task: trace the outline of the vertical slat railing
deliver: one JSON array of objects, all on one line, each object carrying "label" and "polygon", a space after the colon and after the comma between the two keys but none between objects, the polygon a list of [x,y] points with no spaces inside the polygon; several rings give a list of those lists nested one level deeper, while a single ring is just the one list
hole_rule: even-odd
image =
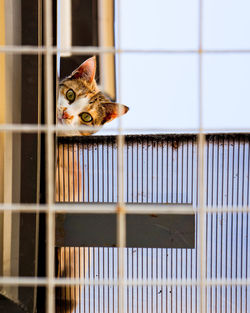
[{"label": "vertical slat railing", "polygon": [[[248,174],[249,168],[248,163],[249,141],[248,136],[213,135],[207,136],[204,144],[205,162],[204,168],[205,210],[205,248],[207,256],[205,264],[205,311],[210,312],[216,309],[224,313],[227,307],[246,309],[247,301],[245,295],[248,291],[247,287],[237,287],[238,299],[237,305],[234,299],[236,295],[235,286],[207,286],[207,280],[213,279],[246,278],[248,265],[249,252],[247,248],[247,217],[249,213],[244,213],[246,218],[242,224],[242,213],[238,212],[233,214],[227,211],[232,205],[232,187],[237,200],[237,193],[245,193],[233,204],[241,206],[243,197],[246,202],[249,196]],[[127,137],[125,141],[125,158],[124,167],[125,171],[124,182],[125,197],[131,203],[137,203],[137,197],[132,197],[132,189],[126,186],[131,186],[134,179],[134,185],[141,180],[140,175],[147,172],[148,165],[145,161],[144,168],[134,167],[134,172],[131,176],[132,160],[138,158],[138,164],[144,158],[145,152],[136,141],[146,143],[152,141],[154,148],[154,158],[153,167],[157,165],[156,160],[164,153],[164,162],[171,160],[169,172],[165,166],[164,179],[172,184],[172,191],[183,190],[183,198],[169,197],[172,201],[184,199],[191,202],[193,193],[194,208],[199,206],[197,190],[199,185],[198,174],[198,148],[197,141],[192,137],[187,139],[181,136],[172,140],[168,136],[152,139],[152,135],[149,140],[135,137]],[[165,279],[186,279],[190,278],[195,281],[200,279],[200,269],[197,273],[197,265],[200,261],[200,257],[197,253],[199,234],[196,232],[196,248],[191,250],[162,249],[162,252],[166,251],[166,262],[162,269],[158,259],[161,258],[160,250],[156,253],[150,249],[144,249],[141,262],[140,249],[125,249],[124,262],[125,266],[124,279],[140,279],[140,263],[145,268],[141,274],[146,279],[161,277]],[[162,295],[156,292],[157,286],[137,287],[138,286],[125,287],[125,307],[135,313],[140,312],[140,306],[146,313],[146,308],[150,309],[153,305],[163,306],[163,311],[170,310],[180,312],[187,302],[187,312],[200,312],[200,290],[197,286],[177,287],[173,285],[162,289],[165,294],[167,300],[159,300]],[[117,269],[116,248],[109,248],[109,261],[105,261],[103,272],[99,274],[105,279],[113,279],[113,270]],[[105,288],[106,301],[104,307],[109,303],[110,309],[113,309],[112,302],[118,303],[118,297],[115,287],[110,286],[112,292]],[[101,151],[106,142],[113,142],[113,138],[92,138],[99,148],[95,151]],[[108,176],[112,176],[117,163],[114,158],[114,163],[109,162],[109,171],[105,162],[105,174],[103,178],[105,182]],[[146,202],[157,203],[162,203],[162,197],[159,197],[158,202],[152,196],[150,188],[141,199],[145,198]],[[109,196],[110,201],[116,202],[117,196],[110,179],[110,189],[105,191]],[[88,170],[88,163],[92,168],[92,162],[97,157],[92,155],[88,162],[81,163],[79,171]],[[172,166],[173,145],[180,151],[173,154],[180,156],[175,160],[179,163]],[[143,178],[147,181],[151,181],[156,172],[150,172]],[[117,156],[117,145],[113,144],[109,154]],[[167,185],[165,183],[163,199],[166,204]],[[232,248],[236,245],[237,240],[237,262]],[[190,171],[183,170],[184,164],[190,164]],[[90,201],[93,202],[95,189],[91,191]],[[84,149],[93,149],[88,141]],[[103,251],[100,247],[99,259],[101,263]],[[188,160],[182,160],[183,151]],[[214,208],[216,212],[208,212],[209,208]],[[96,301],[102,301],[103,294]],[[233,180],[237,180],[237,184],[232,184]],[[231,270],[238,275],[231,275]],[[92,175],[98,175],[93,170]],[[109,262],[109,272],[106,267]],[[241,173],[238,179],[237,172]],[[230,180],[229,191],[227,186]],[[161,139],[162,146],[158,144]],[[179,176],[173,178],[173,174]],[[142,297],[139,294],[142,289]],[[139,305],[142,298],[143,303]],[[79,141],[78,146],[82,147]],[[159,167],[161,162],[157,162]],[[163,178],[159,177],[159,182]],[[222,188],[224,193],[222,198]]]}]

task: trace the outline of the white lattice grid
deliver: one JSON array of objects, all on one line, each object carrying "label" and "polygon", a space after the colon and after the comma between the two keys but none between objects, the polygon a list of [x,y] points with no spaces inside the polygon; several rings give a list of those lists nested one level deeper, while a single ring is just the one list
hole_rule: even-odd
[{"label": "white lattice grid", "polygon": [[[166,50],[124,49],[108,47],[72,47],[68,49],[60,49],[52,45],[52,1],[44,0],[45,29],[45,46],[40,47],[34,46],[0,46],[0,53],[21,54],[43,54],[45,58],[45,89],[46,111],[46,125],[22,124],[0,124],[0,132],[35,133],[44,132],[46,136],[46,176],[47,184],[46,197],[47,205],[5,204],[0,205],[0,211],[25,212],[47,212],[47,278],[5,277],[0,277],[0,285],[29,286],[45,286],[47,290],[47,312],[55,313],[54,305],[55,287],[69,285],[101,286],[105,285],[114,286],[119,286],[119,312],[124,312],[124,301],[123,286],[200,286],[200,312],[205,312],[205,287],[210,286],[243,286],[250,285],[250,279],[218,279],[208,280],[205,276],[206,253],[205,246],[205,212],[250,212],[250,207],[217,208],[205,207],[204,190],[204,154],[205,134],[211,132],[227,132],[231,130],[225,128],[209,129],[203,127],[203,115],[202,92],[203,87],[202,76],[204,54],[250,53],[248,49],[220,50],[204,50],[202,46],[202,23],[203,1],[199,0],[199,50]],[[54,116],[53,87],[53,55],[62,52],[81,55],[113,53],[118,57],[123,53],[150,53],[173,54],[198,54],[199,58],[198,92],[199,104],[199,129],[183,129],[179,128],[173,129],[166,128],[161,129],[167,133],[184,132],[198,133],[199,157],[199,208],[195,209],[187,207],[176,210],[175,205],[154,207],[145,209],[142,213],[172,214],[191,214],[195,213],[199,215],[200,244],[197,248],[200,261],[199,266],[200,278],[196,280],[192,279],[179,279],[153,280],[149,281],[138,279],[128,280],[124,278],[124,271],[123,262],[120,262],[119,275],[118,281],[110,279],[106,280],[99,280],[63,278],[54,278],[54,247],[55,213],[63,213],[67,211],[79,213],[117,213],[117,246],[121,248],[126,246],[126,233],[125,216],[126,212],[139,214],[142,210],[135,205],[125,206],[123,196],[123,157],[124,131],[127,131],[122,126],[122,119],[119,119],[118,133],[117,137],[119,169],[118,173],[119,189],[119,201],[116,205],[106,205],[105,209],[95,205],[84,206],[67,204],[67,206],[58,205],[54,204],[54,143],[53,134],[63,130],[68,131],[67,127],[53,125]],[[237,128],[237,132],[250,133],[250,128]],[[120,0],[117,2],[118,22],[118,34],[119,32],[119,14]],[[119,77],[120,73],[118,61],[118,91],[121,90]],[[123,261],[123,249],[119,249],[119,258]],[[132,129],[139,132],[145,129]],[[147,129],[152,132],[156,129]],[[80,131],[83,127],[77,127]]]}]

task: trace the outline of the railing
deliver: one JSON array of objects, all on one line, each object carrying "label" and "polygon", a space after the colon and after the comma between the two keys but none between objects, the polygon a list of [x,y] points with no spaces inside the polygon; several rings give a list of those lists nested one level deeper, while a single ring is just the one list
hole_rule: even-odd
[{"label": "railing", "polygon": [[[249,312],[250,287],[239,282],[247,281],[250,264],[249,238],[250,164],[250,135],[206,135],[204,156],[205,194],[206,203],[205,212],[205,244],[206,250],[205,279],[205,305],[207,312]],[[156,135],[158,136],[126,136],[124,148],[124,198],[132,215],[140,210],[157,210],[165,202],[167,214],[167,206],[177,204],[194,212],[198,210],[198,153],[196,136]],[[140,247],[126,248],[124,254],[124,311],[132,312],[199,312],[200,295],[198,282],[200,278],[199,253],[200,238],[199,215],[195,215],[195,248],[170,248],[166,241],[165,248],[144,248]],[[84,220],[94,207],[101,210],[94,214],[94,220],[101,224],[97,214],[111,215],[111,204],[117,202],[117,146],[115,137],[91,137],[87,138],[58,138],[58,162],[62,161],[61,166],[57,168],[57,198],[58,204],[64,202],[77,202],[82,205],[75,213],[86,210],[82,220],[82,228],[88,227]],[[66,274],[60,270],[66,266],[65,257],[71,261],[67,266],[71,266],[70,276],[80,280],[87,285],[61,288],[62,298],[67,294],[67,306],[73,305],[72,299],[79,298],[75,312],[118,312],[119,290],[118,280],[119,258],[118,248],[102,247],[100,243],[95,247],[91,246],[91,229],[87,229],[88,238],[82,248],[72,247],[59,248],[60,260],[59,271],[61,276]],[[181,215],[176,205],[175,226],[175,237],[181,234],[188,220],[180,220]],[[74,207],[64,204],[63,208],[69,213]],[[154,237],[154,232],[148,235],[145,229],[145,238]],[[172,237],[167,229],[163,236]],[[65,307],[60,308],[64,313]],[[226,284],[231,281],[235,283]]]}]

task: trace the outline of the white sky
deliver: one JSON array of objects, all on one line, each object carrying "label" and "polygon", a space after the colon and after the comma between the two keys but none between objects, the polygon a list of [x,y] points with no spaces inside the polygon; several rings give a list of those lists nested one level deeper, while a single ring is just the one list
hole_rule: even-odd
[{"label": "white sky", "polygon": [[[198,54],[130,53],[123,53],[120,59],[120,102],[130,106],[130,112],[122,118],[122,126],[127,129],[141,128],[145,129],[184,128],[197,128],[199,124],[199,59]],[[197,50],[199,45],[199,0],[194,0],[120,0],[120,21],[116,25],[117,35],[116,40],[120,48],[129,49],[146,49]],[[221,54],[212,53],[203,55],[202,64],[202,92],[203,114],[203,126],[211,129],[224,128],[234,129],[250,127],[250,53],[233,53]],[[203,49],[218,50],[237,49],[250,49],[250,0],[204,0],[202,41]],[[117,121],[106,125],[105,128],[116,127]],[[117,29],[120,24],[120,32]]]}]

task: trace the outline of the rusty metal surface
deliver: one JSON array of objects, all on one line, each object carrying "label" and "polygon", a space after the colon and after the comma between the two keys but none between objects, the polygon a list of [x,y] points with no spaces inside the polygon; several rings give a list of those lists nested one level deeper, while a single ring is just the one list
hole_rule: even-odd
[{"label": "rusty metal surface", "polygon": [[[192,204],[196,191],[193,185],[196,180],[197,172],[197,158],[195,136],[158,136],[127,136],[124,152],[124,187],[125,201],[129,203],[187,203]],[[57,173],[58,189],[56,201],[61,202],[117,202],[117,151],[116,136],[103,137],[96,136],[94,137],[76,137],[73,143],[73,139],[69,137],[58,138],[59,143],[58,148],[58,161],[60,165]]]}]

